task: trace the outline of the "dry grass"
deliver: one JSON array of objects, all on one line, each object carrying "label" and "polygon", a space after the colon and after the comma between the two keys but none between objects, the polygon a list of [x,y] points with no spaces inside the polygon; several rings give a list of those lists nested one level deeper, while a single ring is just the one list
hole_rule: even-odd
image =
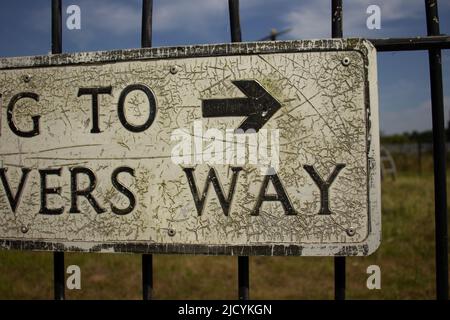
[{"label": "dry grass", "polygon": [[[419,176],[415,173],[402,174],[395,182],[388,180],[383,182],[383,238],[381,248],[370,257],[355,257],[347,259],[347,295],[349,299],[433,299],[435,288],[434,259],[434,236],[433,181],[430,173]],[[154,257],[155,296],[159,299],[234,299],[237,295],[237,257],[177,256],[158,255]],[[251,257],[251,297],[255,299],[333,299],[333,258],[301,257]],[[139,255],[110,254],[71,254],[66,254],[66,265],[75,264],[80,265],[82,272],[82,290],[67,291],[67,299],[139,299],[141,295],[141,267]],[[0,251],[0,299],[52,299],[52,253],[12,252]],[[382,273],[382,290],[367,290],[366,285],[366,267],[372,264],[380,265]]]}]

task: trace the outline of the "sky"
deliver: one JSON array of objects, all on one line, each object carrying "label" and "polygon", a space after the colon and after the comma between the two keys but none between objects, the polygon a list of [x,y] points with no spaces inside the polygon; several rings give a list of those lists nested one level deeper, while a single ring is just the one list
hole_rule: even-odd
[{"label": "sky", "polygon": [[[379,106],[380,110],[380,127],[383,135],[415,130],[420,131],[431,129],[431,109],[428,64],[428,55],[426,51],[378,53]],[[63,52],[76,52],[136,48],[140,47],[141,0],[63,0]],[[223,43],[230,41],[230,32],[227,0],[153,0],[153,46]],[[240,0],[240,12],[243,41],[255,41],[267,36],[273,27],[279,30],[292,29],[281,36],[279,40],[330,38],[331,32],[330,13],[330,0]],[[391,37],[408,37],[426,35],[425,5],[423,0],[344,0],[344,37],[382,38]],[[48,54],[51,48],[51,0],[2,0],[0,4],[0,56],[23,56]],[[443,50],[444,97],[446,121],[450,118],[450,50]],[[440,0],[439,7],[441,34],[450,34],[450,0]],[[65,26],[69,15],[65,12],[70,5],[78,5],[81,10],[81,30],[70,30]],[[369,15],[366,11],[369,5],[378,5],[381,11],[381,29],[367,29],[366,22]]]}]

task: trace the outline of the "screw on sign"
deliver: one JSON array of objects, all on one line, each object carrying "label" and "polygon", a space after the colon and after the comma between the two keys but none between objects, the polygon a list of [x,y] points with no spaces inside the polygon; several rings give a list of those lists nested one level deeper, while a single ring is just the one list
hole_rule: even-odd
[{"label": "screw on sign", "polygon": [[[7,58],[0,60],[0,86],[7,89],[0,99],[7,110],[3,110],[0,152],[3,165],[0,169],[1,246],[11,248],[50,248],[45,244],[57,244],[62,250],[160,252],[186,252],[210,254],[317,255],[368,255],[376,249],[380,240],[380,218],[377,109],[375,51],[369,42],[358,39],[318,41],[291,41],[272,43],[238,44],[176,48],[128,50],[110,53],[69,54],[57,57]],[[255,151],[268,161],[252,162]],[[267,131],[277,132],[267,144]]]}]

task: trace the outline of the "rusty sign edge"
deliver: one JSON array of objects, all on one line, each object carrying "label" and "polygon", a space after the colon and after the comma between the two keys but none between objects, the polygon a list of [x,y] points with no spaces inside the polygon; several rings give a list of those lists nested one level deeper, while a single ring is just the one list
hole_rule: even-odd
[{"label": "rusty sign edge", "polygon": [[54,54],[45,55],[14,57],[0,57],[0,70],[24,68],[45,67],[72,65],[83,64],[83,65],[104,63],[108,63],[157,59],[168,59],[223,56],[259,54],[270,53],[288,53],[303,52],[326,51],[347,51],[351,50],[363,52],[371,51],[376,49],[369,40],[360,38],[349,38],[345,39],[328,39],[306,40],[280,41],[267,41],[214,44],[147,48],[131,49],[123,49],[107,51],[100,51]]}]

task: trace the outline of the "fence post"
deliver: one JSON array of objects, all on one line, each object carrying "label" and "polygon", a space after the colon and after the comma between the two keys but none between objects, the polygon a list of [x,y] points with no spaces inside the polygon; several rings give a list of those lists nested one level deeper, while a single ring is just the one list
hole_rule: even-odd
[{"label": "fence post", "polygon": [[[249,300],[249,256],[238,256],[238,296],[239,300]],[[241,42],[242,40],[239,12],[239,0],[229,0],[230,31],[231,35],[231,42]]]},{"label": "fence post", "polygon": [[418,151],[417,149],[418,155],[418,163],[419,175],[423,174],[422,173],[422,142],[420,136],[418,139]]},{"label": "fence post", "polygon": [[229,7],[230,23],[231,41],[234,42],[241,42],[242,40],[240,23],[239,8],[239,0],[229,0]]},{"label": "fence post", "polygon": [[141,37],[141,46],[142,48],[151,47],[152,45],[152,18],[153,4],[153,0],[143,0],[142,5],[142,14]]},{"label": "fence post", "polygon": [[58,54],[62,52],[62,11],[61,0],[52,0],[51,16],[52,22],[51,20],[52,32],[51,34],[52,38],[51,48],[52,54]]},{"label": "fence post", "polygon": [[[142,5],[142,14],[141,37],[141,48],[152,47],[152,22],[153,0],[143,0]],[[153,258],[152,254],[142,254],[142,278],[143,300],[151,300],[153,297]]]},{"label": "fence post", "polygon": [[[52,38],[51,43],[51,50],[52,54],[58,54],[62,52],[62,23],[61,0],[52,0],[51,9],[51,26],[52,30],[51,35]],[[64,252],[53,252],[53,270],[54,292],[54,300],[65,300],[65,285],[64,281],[65,277]]]},{"label": "fence post", "polygon": [[[448,300],[448,239],[446,181],[446,157],[444,113],[443,102],[442,68],[441,49],[429,49],[429,59],[432,117],[433,140],[434,181],[435,199],[435,233],[436,285],[437,300]],[[425,0],[428,36],[440,35],[437,0]]]},{"label": "fence post", "polygon": [[142,280],[143,296],[143,300],[151,300],[153,297],[153,255],[151,254],[143,254],[142,257]]},{"label": "fence post", "polygon": [[342,0],[332,0],[332,9],[331,7],[332,15],[332,26],[331,30],[332,34],[332,38],[342,38],[343,36],[343,13]]},{"label": "fence post", "polygon": [[[346,271],[346,257],[334,257],[335,296],[335,300],[345,300]],[[332,28],[331,29],[333,38],[343,38],[343,13],[342,0],[332,0],[331,9]]]}]

